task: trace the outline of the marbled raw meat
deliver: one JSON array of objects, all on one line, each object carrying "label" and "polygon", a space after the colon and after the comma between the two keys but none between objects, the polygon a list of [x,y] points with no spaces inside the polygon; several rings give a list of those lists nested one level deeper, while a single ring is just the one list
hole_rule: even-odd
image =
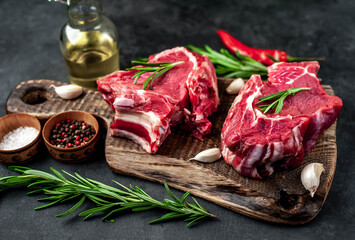
[{"label": "marbled raw meat", "polygon": [[177,47],[149,57],[149,62],[174,62],[183,61],[185,62],[174,67],[162,76],[155,80],[152,85],[153,91],[147,87],[144,91],[141,86],[151,73],[143,73],[138,80],[137,84],[133,84],[132,77],[137,71],[119,71],[103,78],[98,81],[98,89],[107,103],[110,104],[115,113],[115,120],[111,127],[111,135],[125,137],[131,139],[140,145],[149,153],[155,153],[168,135],[170,134],[170,126],[174,126],[184,121],[195,137],[202,140],[203,135],[210,134],[212,123],[206,118],[218,109],[219,102],[217,80],[214,67],[210,60],[206,56],[202,56],[190,51],[183,47]]},{"label": "marbled raw meat", "polygon": [[[226,163],[232,166],[242,175],[255,178],[272,175],[276,166],[287,169],[301,166],[305,154],[311,150],[322,133],[334,123],[342,107],[342,100],[338,97],[328,95],[321,85],[317,75],[319,68],[318,62],[303,62],[299,63],[276,63],[268,67],[268,81],[262,82],[259,75],[253,75],[243,87],[231,106],[222,130],[221,137],[222,154]],[[285,99],[283,108],[279,114],[274,114],[274,110],[264,114],[256,104],[261,97],[279,92],[291,88],[299,88],[309,86],[310,90],[301,91]]]}]

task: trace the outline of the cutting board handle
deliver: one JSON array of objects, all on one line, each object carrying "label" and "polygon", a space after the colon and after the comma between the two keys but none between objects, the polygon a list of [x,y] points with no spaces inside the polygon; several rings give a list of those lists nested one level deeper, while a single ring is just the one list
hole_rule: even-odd
[{"label": "cutting board handle", "polygon": [[88,112],[92,114],[103,122],[106,129],[109,124],[113,113],[108,104],[107,105],[98,91],[87,90],[85,89],[82,95],[75,99],[71,100],[66,100],[61,98],[55,93],[54,88],[50,87],[52,85],[57,86],[66,85],[66,83],[59,82],[51,80],[40,79],[38,80],[30,80],[20,83],[10,94],[6,103],[6,112],[11,113],[24,112],[32,115],[38,118],[42,123],[54,115],[61,112],[71,110],[79,110]]}]

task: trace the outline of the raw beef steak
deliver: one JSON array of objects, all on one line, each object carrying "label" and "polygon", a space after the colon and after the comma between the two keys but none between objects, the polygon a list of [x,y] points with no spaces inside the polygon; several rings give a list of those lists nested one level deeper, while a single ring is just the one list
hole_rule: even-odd
[{"label": "raw beef steak", "polygon": [[[259,75],[253,75],[244,86],[232,104],[222,130],[221,139],[222,154],[226,163],[233,166],[241,175],[256,178],[272,175],[274,167],[293,168],[300,166],[304,158],[304,154],[310,151],[324,130],[330,127],[336,119],[342,106],[342,100],[335,96],[330,96],[325,92],[316,75],[319,69],[319,62],[303,62],[299,63],[276,63],[268,68],[268,81],[262,82]],[[306,87],[312,88],[287,97],[280,113],[276,115],[273,110],[264,114],[256,104],[261,97],[279,92],[291,88],[299,88]]]},{"label": "raw beef steak", "polygon": [[115,112],[115,118],[114,122],[111,126],[111,134],[115,136],[121,136],[131,139],[141,145],[143,149],[150,153],[155,153],[164,140],[170,134],[170,126],[174,126],[184,121],[192,132],[193,136],[202,140],[203,136],[210,133],[211,124],[207,117],[217,110],[219,103],[217,81],[214,66],[206,56],[201,56],[182,47],[177,47],[149,57],[149,62],[174,62],[183,61],[185,62],[174,67],[162,76],[155,80],[152,85],[153,89],[152,91],[148,87],[143,91],[142,86],[144,82],[152,73],[143,73],[135,85],[132,76],[138,71],[119,71],[103,78],[98,81],[98,89],[102,94],[107,103],[109,103]]}]

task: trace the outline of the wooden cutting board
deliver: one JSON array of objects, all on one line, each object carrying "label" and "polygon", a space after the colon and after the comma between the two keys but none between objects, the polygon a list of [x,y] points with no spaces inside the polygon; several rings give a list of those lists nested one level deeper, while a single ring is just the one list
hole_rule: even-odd
[{"label": "wooden cutting board", "polygon": [[[208,164],[188,160],[204,149],[220,146],[220,134],[223,123],[235,95],[229,95],[224,91],[232,80],[219,78],[219,91],[221,102],[218,110],[210,119],[213,125],[211,134],[205,138],[203,142],[194,138],[179,126],[175,127],[155,155],[148,154],[132,141],[107,134],[105,151],[107,163],[114,172],[142,178],[161,183],[165,180],[172,187],[185,191],[190,191],[195,195],[237,212],[251,217],[268,221],[295,225],[306,223],[315,217],[320,210],[328,194],[335,173],[337,151],[336,144],[336,122],[325,131],[312,151],[306,155],[303,165],[295,170],[278,172],[263,180],[257,180],[244,177],[239,174],[222,160]],[[99,92],[86,90],[82,96],[74,100],[64,100],[56,96],[53,89],[48,88],[52,84],[56,86],[63,85],[63,83],[47,80],[30,80],[19,84],[9,95],[6,105],[7,113],[25,112],[35,116],[44,121],[57,113],[68,110],[83,110],[91,113],[101,120],[106,128],[113,122],[113,113],[109,105],[105,103]],[[324,163],[325,171],[321,177],[321,184],[313,199],[303,187],[300,180],[300,174],[302,167],[311,162]],[[330,86],[323,85],[328,94],[335,95]]]}]

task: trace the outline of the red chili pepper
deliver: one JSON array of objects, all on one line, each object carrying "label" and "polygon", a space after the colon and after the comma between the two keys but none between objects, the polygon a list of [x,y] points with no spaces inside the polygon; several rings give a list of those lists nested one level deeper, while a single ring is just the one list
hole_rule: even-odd
[{"label": "red chili pepper", "polygon": [[322,58],[313,58],[291,57],[285,52],[281,50],[267,49],[260,49],[249,47],[233,37],[228,33],[222,30],[218,30],[217,33],[221,39],[228,49],[235,53],[237,50],[242,56],[247,56],[266,65],[271,65],[274,63],[274,59],[280,62],[292,61],[315,60],[325,60]]}]

